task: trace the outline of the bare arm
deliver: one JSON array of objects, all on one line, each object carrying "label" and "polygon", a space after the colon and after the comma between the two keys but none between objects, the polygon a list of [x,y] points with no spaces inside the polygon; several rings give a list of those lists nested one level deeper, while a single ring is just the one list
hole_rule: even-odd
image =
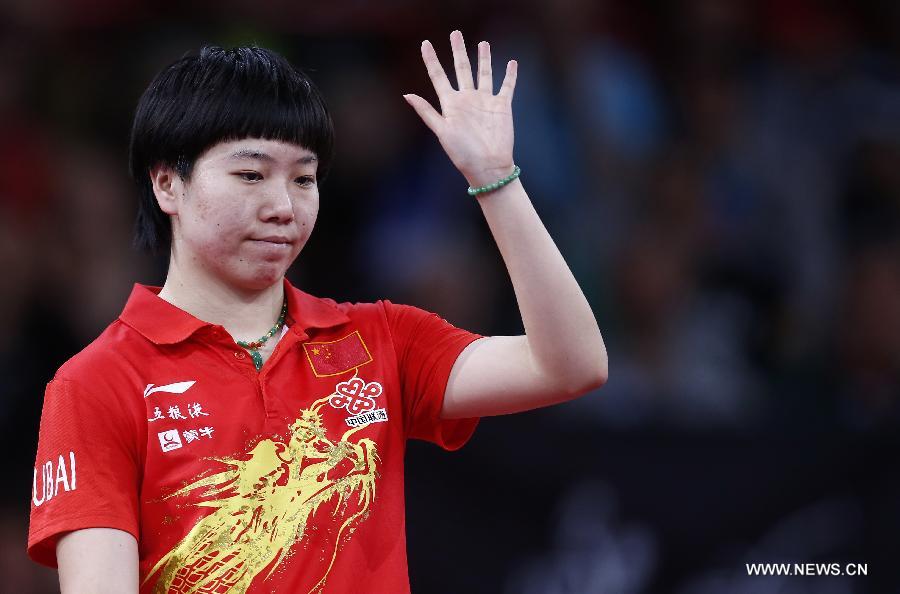
[{"label": "bare arm", "polygon": [[589,305],[563,258],[536,213],[520,182],[516,182],[478,199],[511,277],[526,334],[522,336],[493,336],[476,341],[467,347],[455,363],[446,389],[442,417],[453,418],[506,414],[550,405],[568,400],[605,383],[607,375],[607,357],[604,343]]},{"label": "bare arm", "polygon": [[[442,418],[494,415],[516,412],[568,400],[605,383],[608,372],[606,348],[592,310],[567,265],[533,207],[520,180],[516,180],[501,188],[478,196],[478,201],[510,275],[526,334],[521,336],[493,336],[476,341],[464,350],[454,366],[445,393]],[[518,64],[509,61],[499,93],[494,96],[489,45],[485,41],[478,46],[479,70],[475,87],[462,35],[458,31],[450,35],[459,90],[453,90],[430,42],[423,43],[422,56],[440,102],[442,113],[438,113],[427,101],[415,95],[404,96],[434,133],[452,161],[473,187],[483,186],[509,175],[513,170],[513,126],[511,106]]]},{"label": "bare arm", "polygon": [[137,594],[139,590],[138,565],[138,546],[134,537],[126,531],[108,528],[91,528],[71,532],[62,537],[57,544],[56,548],[61,594]]}]

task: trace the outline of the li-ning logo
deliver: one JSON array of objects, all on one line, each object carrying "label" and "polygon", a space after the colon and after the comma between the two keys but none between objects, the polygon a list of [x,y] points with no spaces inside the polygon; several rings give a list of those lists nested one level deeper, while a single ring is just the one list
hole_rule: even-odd
[{"label": "li-ning logo", "polygon": [[163,392],[177,394],[183,394],[197,382],[195,381],[186,381],[160,386],[155,386],[155,384],[148,384],[145,389],[143,394],[145,399],[152,394],[159,392]]}]

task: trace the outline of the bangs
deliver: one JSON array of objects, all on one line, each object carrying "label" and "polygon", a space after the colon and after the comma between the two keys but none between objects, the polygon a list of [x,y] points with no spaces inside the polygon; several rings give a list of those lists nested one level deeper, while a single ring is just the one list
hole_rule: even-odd
[{"label": "bangs", "polygon": [[219,142],[251,137],[283,141],[300,145],[318,155],[321,166],[329,163],[333,148],[333,126],[322,97],[308,79],[281,57],[259,48],[238,48],[227,50],[205,47],[199,58],[204,67],[194,69],[194,77],[186,82],[195,90],[182,105],[173,129],[187,132],[182,138],[173,138],[173,144],[182,146],[184,154],[178,156],[192,161],[208,148]]}]

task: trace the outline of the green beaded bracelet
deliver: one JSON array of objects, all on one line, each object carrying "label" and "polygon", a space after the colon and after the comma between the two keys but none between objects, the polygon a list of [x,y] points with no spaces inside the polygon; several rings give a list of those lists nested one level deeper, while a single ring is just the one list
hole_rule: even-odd
[{"label": "green beaded bracelet", "polygon": [[475,196],[479,194],[495,190],[509,183],[518,178],[521,172],[520,167],[516,165],[513,172],[508,176],[495,182],[477,188],[469,187],[467,191],[470,196]]}]

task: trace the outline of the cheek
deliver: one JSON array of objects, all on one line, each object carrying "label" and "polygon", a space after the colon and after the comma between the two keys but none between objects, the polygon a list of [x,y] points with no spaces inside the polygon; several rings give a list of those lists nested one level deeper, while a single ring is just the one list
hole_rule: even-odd
[{"label": "cheek", "polygon": [[191,219],[192,230],[190,234],[199,249],[203,249],[201,245],[220,250],[223,245],[233,242],[235,238],[243,234],[244,230],[239,223],[245,219],[246,214],[227,204],[213,204],[207,201],[197,200]]},{"label": "cheek", "polygon": [[304,202],[299,202],[295,205],[294,212],[295,219],[300,230],[309,235],[316,221],[319,208],[319,203],[317,199]]},{"label": "cheek", "polygon": [[243,212],[248,202],[233,199],[235,190],[228,180],[221,180],[218,176],[208,175],[197,180],[195,192],[187,199],[193,202],[193,208],[195,219],[213,232],[217,229],[223,230],[235,226],[237,221],[243,220],[247,213]]},{"label": "cheek", "polygon": [[244,212],[241,203],[232,201],[219,199],[220,200],[202,200],[198,201],[196,212],[198,221],[203,223],[209,229],[213,232],[219,231],[220,232],[237,227],[239,222],[245,220],[247,216],[252,216],[252,213]]}]

